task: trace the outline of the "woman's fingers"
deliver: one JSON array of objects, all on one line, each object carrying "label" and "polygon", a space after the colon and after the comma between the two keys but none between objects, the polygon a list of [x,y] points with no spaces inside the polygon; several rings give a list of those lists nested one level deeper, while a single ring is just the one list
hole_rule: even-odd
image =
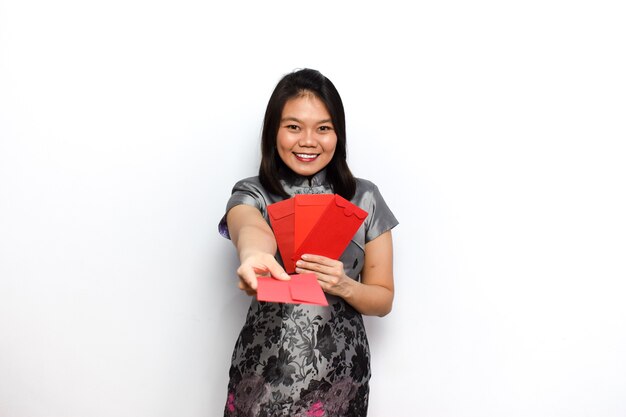
[{"label": "woman's fingers", "polygon": [[296,261],[297,271],[308,271],[320,274],[335,276],[339,277],[343,275],[344,271],[342,262],[337,260],[315,255],[303,255],[301,260]]},{"label": "woman's fingers", "polygon": [[247,283],[240,278],[240,280],[238,284],[239,289],[243,290],[247,295],[251,296],[256,295],[257,292],[250,287]]},{"label": "woman's fingers", "polygon": [[296,273],[314,273],[320,285],[324,292],[342,297],[349,295],[349,283],[350,279],[346,276],[342,262],[321,256],[315,255],[303,255],[301,260],[297,261]]},{"label": "woman's fingers", "polygon": [[336,268],[319,264],[303,262],[301,262],[300,261],[296,264],[299,269],[303,269],[324,274],[332,274],[333,272]]},{"label": "woman's fingers", "polygon": [[273,263],[270,264],[272,265],[268,265],[268,269],[272,277],[273,277],[280,280],[288,280],[291,278],[290,277],[275,259],[273,259]]},{"label": "woman's fingers", "polygon": [[309,262],[320,264],[330,264],[334,263],[339,262],[339,261],[319,255],[305,254],[304,253],[301,257],[302,260]]},{"label": "woman's fingers", "polygon": [[240,279],[239,287],[250,295],[255,294],[258,286],[257,276],[262,275],[270,275],[275,278],[281,280],[290,280],[289,276],[282,267],[275,259],[274,257],[268,254],[257,254],[246,259],[237,270],[237,273]]},{"label": "woman's fingers", "polygon": [[242,265],[237,269],[237,273],[240,278],[240,285],[245,284],[248,288],[252,290],[256,290],[257,286],[257,274],[253,268],[246,265]]}]

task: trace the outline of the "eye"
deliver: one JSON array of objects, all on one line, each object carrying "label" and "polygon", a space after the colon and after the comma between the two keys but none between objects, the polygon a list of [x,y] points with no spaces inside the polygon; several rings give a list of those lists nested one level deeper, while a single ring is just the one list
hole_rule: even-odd
[{"label": "eye", "polygon": [[319,130],[324,131],[329,131],[333,130],[332,126],[328,125],[324,125],[319,127]]},{"label": "eye", "polygon": [[291,130],[295,131],[299,129],[299,127],[300,126],[291,124],[289,125],[284,126],[289,130]]}]

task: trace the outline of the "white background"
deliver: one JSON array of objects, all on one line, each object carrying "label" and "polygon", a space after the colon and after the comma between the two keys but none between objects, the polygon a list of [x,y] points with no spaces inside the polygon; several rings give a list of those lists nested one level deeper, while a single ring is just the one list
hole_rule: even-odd
[{"label": "white background", "polygon": [[391,315],[367,320],[373,358],[370,411],[372,417],[626,416],[626,215],[626,127],[626,16],[619,1],[454,1],[410,2],[282,1],[215,3],[195,0],[163,1],[0,0],[0,417],[199,417],[220,415],[224,407],[229,359],[249,301],[235,287],[236,252],[216,231],[233,183],[258,171],[260,124],[269,94],[282,75],[302,66],[319,69],[337,85],[347,110],[349,162],[355,174],[376,182],[401,223],[394,231],[397,294]]}]

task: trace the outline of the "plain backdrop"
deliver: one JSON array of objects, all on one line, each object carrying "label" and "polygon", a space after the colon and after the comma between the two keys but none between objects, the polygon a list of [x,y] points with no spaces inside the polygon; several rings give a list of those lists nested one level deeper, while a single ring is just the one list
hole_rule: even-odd
[{"label": "plain backdrop", "polygon": [[621,1],[315,1],[216,2],[195,0],[157,1],[0,0],[0,417],[201,417],[222,415],[230,356],[250,299],[236,289],[236,255],[231,243],[216,233],[233,183],[258,171],[261,120],[267,100],[279,77],[297,68],[310,67],[324,72],[340,90],[347,112],[349,163],[355,175],[375,181],[401,223],[394,231],[396,291],[394,310],[385,318],[366,318],[372,353],[370,417],[482,417],[621,417],[626,415],[626,219],[626,76],[626,15]]}]

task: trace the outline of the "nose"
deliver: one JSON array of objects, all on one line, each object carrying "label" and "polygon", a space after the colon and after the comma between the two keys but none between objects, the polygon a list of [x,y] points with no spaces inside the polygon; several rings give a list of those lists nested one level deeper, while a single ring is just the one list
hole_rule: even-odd
[{"label": "nose", "polygon": [[303,147],[314,147],[317,145],[317,141],[315,137],[315,132],[312,130],[308,129],[304,131],[299,140],[299,145]]}]

